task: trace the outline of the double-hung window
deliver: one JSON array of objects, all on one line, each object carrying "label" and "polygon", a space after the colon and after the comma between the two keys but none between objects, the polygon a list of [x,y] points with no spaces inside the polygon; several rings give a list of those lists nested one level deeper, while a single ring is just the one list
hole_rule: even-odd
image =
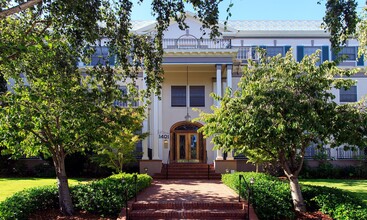
[{"label": "double-hung window", "polygon": [[284,47],[280,46],[267,46],[266,49],[266,54],[268,57],[272,57],[277,55],[280,54],[283,56],[284,56]]},{"label": "double-hung window", "polygon": [[356,61],[357,56],[357,52],[356,47],[343,47],[339,53],[338,52],[338,57],[343,57],[345,60],[350,61]]},{"label": "double-hung window", "polygon": [[108,62],[111,66],[115,64],[115,56],[114,56],[109,53],[109,48],[105,46],[97,46],[93,49],[95,49],[95,53],[91,55],[91,61],[90,65],[93,66],[100,65],[104,65]]},{"label": "double-hung window", "polygon": [[357,100],[357,86],[351,86],[350,88],[346,90],[343,88],[340,89],[340,102],[356,102]]}]

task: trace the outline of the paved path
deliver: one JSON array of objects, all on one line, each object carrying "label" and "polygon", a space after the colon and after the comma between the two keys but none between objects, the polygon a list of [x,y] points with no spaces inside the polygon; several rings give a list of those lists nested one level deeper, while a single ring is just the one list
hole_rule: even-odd
[{"label": "paved path", "polygon": [[157,201],[192,202],[234,202],[238,201],[238,197],[236,193],[231,189],[225,185],[219,180],[154,180],[151,186],[146,189],[140,193],[137,198],[138,201]]}]

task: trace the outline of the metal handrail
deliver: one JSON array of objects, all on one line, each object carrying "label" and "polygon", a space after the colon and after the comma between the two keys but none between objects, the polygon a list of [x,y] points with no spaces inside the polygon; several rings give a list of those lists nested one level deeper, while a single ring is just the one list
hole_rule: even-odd
[{"label": "metal handrail", "polygon": [[[124,177],[123,176],[121,180],[122,184],[123,188],[124,187],[123,191],[124,197],[126,218],[127,220],[131,219],[129,217],[128,205],[128,201],[129,197],[128,198],[129,190],[129,184],[125,181]],[[137,202],[137,174],[135,174],[133,175],[134,193],[134,201]]]},{"label": "metal handrail", "polygon": [[166,179],[168,179],[168,168],[170,160],[170,149],[169,151],[166,165]]},{"label": "metal handrail", "polygon": [[[242,186],[241,181],[242,179],[245,186],[247,194],[247,219],[249,220],[250,218],[250,204],[251,194],[251,190],[250,186],[246,181],[243,175],[240,174],[239,177],[239,196],[238,201],[241,202]],[[253,179],[251,179],[251,182],[253,182]],[[246,220],[246,215],[245,218]],[[245,200],[245,197],[244,198]]]},{"label": "metal handrail", "polygon": [[208,180],[210,180],[210,165],[208,163]]}]

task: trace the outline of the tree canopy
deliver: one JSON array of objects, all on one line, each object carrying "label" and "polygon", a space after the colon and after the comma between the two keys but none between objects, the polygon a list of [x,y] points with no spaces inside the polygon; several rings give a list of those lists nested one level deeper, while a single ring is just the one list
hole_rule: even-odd
[{"label": "tree canopy", "polygon": [[[0,0],[0,72],[8,82],[12,82],[12,90],[2,96],[1,118],[0,129],[1,142],[7,149],[1,152],[8,152],[14,156],[44,154],[52,157],[58,179],[60,208],[63,213],[69,215],[73,214],[73,208],[68,187],[64,161],[66,155],[76,152],[83,152],[88,148],[93,148],[103,153],[108,153],[125,147],[123,154],[143,135],[136,135],[136,129],[140,129],[142,120],[146,117],[144,109],[151,94],[159,95],[163,78],[162,60],[163,56],[162,40],[164,31],[172,20],[176,20],[181,27],[186,28],[184,1],[152,1],[152,12],[156,17],[156,33],[148,35],[138,35],[131,32],[132,23],[131,19],[132,1],[94,0],[79,1],[63,0],[20,0],[8,1]],[[218,6],[221,1],[189,1],[198,12],[198,18],[203,22],[203,29],[210,28],[210,36],[218,36]],[[102,63],[91,68],[91,55],[102,46],[108,48],[108,57],[102,57]],[[145,91],[134,92],[138,76],[143,71],[147,87]],[[142,105],[138,107],[128,105],[125,109],[114,105],[115,100],[130,103],[139,101]],[[128,95],[124,96],[119,89],[120,84],[126,84],[130,90]],[[88,65],[83,69],[78,68],[79,60]]]},{"label": "tree canopy", "polygon": [[[338,116],[338,107],[334,100],[335,96],[331,92],[332,88],[350,87],[355,81],[333,77],[350,75],[353,71],[340,69],[333,63],[327,62],[317,65],[319,59],[317,55],[307,56],[300,62],[296,62],[291,51],[284,57],[280,55],[273,57],[266,57],[264,50],[259,63],[250,61],[249,65],[244,67],[244,72],[236,91],[227,90],[223,97],[214,96],[221,103],[219,108],[213,107],[213,113],[207,113],[201,112],[199,119],[206,124],[199,130],[207,137],[213,137],[212,140],[216,147],[227,151],[234,150],[238,153],[243,153],[252,161],[267,161],[275,164],[279,164],[290,181],[295,209],[299,211],[305,210],[302,196],[298,182],[298,175],[302,167],[306,148],[312,144],[322,146],[332,141],[332,135],[344,131],[342,123],[348,122],[340,120],[337,127],[335,123]],[[345,115],[351,115],[347,110]]]}]

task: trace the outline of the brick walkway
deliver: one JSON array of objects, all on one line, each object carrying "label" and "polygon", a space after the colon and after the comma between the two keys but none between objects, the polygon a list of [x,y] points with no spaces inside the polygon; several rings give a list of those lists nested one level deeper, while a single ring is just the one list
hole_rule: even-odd
[{"label": "brick walkway", "polygon": [[[137,201],[142,202],[186,202],[238,202],[238,195],[231,189],[225,185],[219,180],[154,180],[151,186],[144,190],[138,194]],[[257,219],[256,215],[254,211],[251,206],[250,213],[250,219],[253,220]]]},{"label": "brick walkway", "polygon": [[220,180],[155,180],[151,186],[138,195],[138,201],[164,201],[168,202],[170,201],[181,202],[185,201],[190,202],[231,202],[238,201],[238,197],[236,193],[226,186],[222,184]]}]

